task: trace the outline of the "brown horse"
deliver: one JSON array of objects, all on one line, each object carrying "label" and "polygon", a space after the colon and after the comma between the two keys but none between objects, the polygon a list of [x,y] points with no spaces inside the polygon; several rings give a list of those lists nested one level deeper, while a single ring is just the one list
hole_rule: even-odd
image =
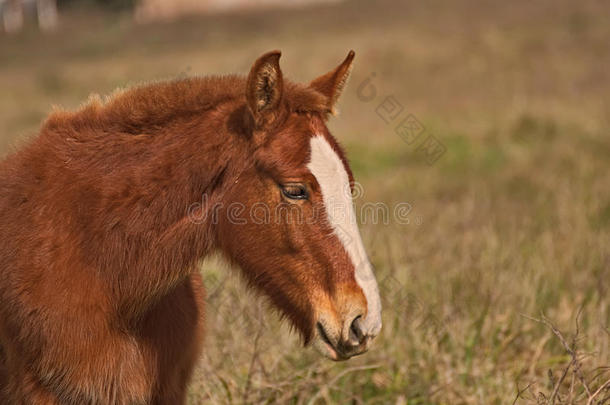
[{"label": "brown horse", "polygon": [[284,80],[279,65],[280,52],[266,53],[255,62],[247,78],[236,76],[191,78],[143,86],[115,94],[104,102],[94,99],[77,112],[55,112],[44,122],[39,135],[0,164],[0,383],[3,404],[183,404],[188,381],[201,349],[203,334],[204,290],[196,264],[212,251],[219,251],[242,270],[244,277],[290,320],[306,343],[310,342],[329,358],[339,361],[364,352],[381,327],[380,300],[375,279],[358,231],[350,191],[354,181],[344,153],[325,125],[349,74],[354,53],[332,71],[303,86]]}]

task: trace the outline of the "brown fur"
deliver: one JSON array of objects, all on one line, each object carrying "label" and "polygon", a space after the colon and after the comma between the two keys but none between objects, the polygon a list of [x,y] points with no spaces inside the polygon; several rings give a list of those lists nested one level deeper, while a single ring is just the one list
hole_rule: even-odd
[{"label": "brown fur", "polygon": [[[258,60],[248,79],[236,76],[193,78],[141,86],[114,94],[105,103],[95,98],[76,112],[53,112],[30,143],[0,163],[0,393],[0,403],[31,404],[183,404],[186,386],[202,345],[204,291],[196,263],[217,248],[239,266],[250,283],[266,294],[308,341],[312,336],[316,313],[315,296],[339,314],[348,295],[366,307],[345,251],[330,231],[317,187],[304,168],[308,158],[308,140],[314,131],[323,133],[344,159],[340,149],[323,124],[332,107],[333,95],[283,80],[275,52]],[[296,207],[301,215],[319,219],[305,226],[283,221],[286,212],[273,210],[268,224],[235,224],[227,220],[227,206],[238,201],[248,207],[261,202],[273,207]],[[292,179],[305,179],[312,184],[312,202],[293,204],[283,201],[277,185]],[[205,196],[206,204],[198,207],[204,221],[193,221],[191,207]],[[216,215],[206,215],[213,204],[222,204]],[[269,80],[283,83],[282,87],[268,86]]]}]

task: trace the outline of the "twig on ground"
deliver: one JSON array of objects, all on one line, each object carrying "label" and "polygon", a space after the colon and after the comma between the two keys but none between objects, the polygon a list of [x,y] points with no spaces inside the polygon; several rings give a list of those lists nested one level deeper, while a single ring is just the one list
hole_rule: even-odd
[{"label": "twig on ground", "polygon": [[521,398],[521,395],[531,387],[534,383],[535,382],[530,382],[526,387],[521,390],[519,389],[518,382],[516,383],[517,389],[517,393],[512,405],[515,405],[519,398]]},{"label": "twig on ground", "polygon": [[[579,381],[586,393],[589,399],[592,397],[591,390],[587,382],[582,373],[582,364],[576,346],[580,331],[580,325],[579,321],[582,310],[580,309],[577,314],[576,319],[576,331],[569,344],[567,341],[559,330],[543,313],[540,319],[531,317],[526,315],[521,315],[526,318],[542,324],[549,328],[558,339],[566,351],[571,356],[571,361],[563,371],[561,378],[556,382],[551,379],[551,383],[553,384],[553,391],[547,402],[550,404],[554,404],[556,399],[562,400],[559,397],[559,389],[567,374],[570,368],[572,368],[574,374]],[[572,400],[573,382],[570,387],[570,400]]]},{"label": "twig on ground", "polygon": [[608,387],[610,387],[610,380],[608,380],[600,386],[593,394],[589,396],[589,398],[587,402],[587,405],[591,405],[593,404],[593,400],[605,389]]}]

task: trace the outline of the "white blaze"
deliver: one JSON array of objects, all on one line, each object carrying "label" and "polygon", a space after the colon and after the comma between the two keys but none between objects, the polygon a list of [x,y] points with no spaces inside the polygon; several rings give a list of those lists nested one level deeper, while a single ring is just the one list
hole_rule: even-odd
[{"label": "white blaze", "polygon": [[311,159],[307,167],[315,177],[320,186],[327,215],[335,233],[341,241],[355,268],[355,279],[363,291],[367,302],[367,316],[361,324],[364,333],[375,337],[381,329],[381,303],[377,284],[372,267],[365,251],[356,220],[349,184],[349,178],[342,161],[324,137],[320,135],[313,136],[310,143],[311,151]]}]

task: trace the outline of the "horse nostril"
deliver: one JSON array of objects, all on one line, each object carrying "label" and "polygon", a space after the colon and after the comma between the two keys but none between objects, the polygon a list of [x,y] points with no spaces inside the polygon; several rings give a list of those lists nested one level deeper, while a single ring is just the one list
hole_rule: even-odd
[{"label": "horse nostril", "polygon": [[357,342],[357,345],[361,345],[364,341],[365,340],[365,336],[361,328],[360,321],[361,317],[360,315],[353,319],[351,323],[350,328],[350,340],[353,341]]}]

